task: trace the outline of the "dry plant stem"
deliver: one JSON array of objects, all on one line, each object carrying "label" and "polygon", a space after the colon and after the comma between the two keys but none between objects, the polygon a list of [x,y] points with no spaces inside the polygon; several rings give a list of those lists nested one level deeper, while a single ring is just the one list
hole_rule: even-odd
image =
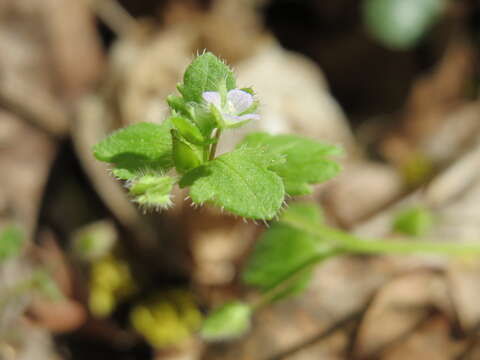
[{"label": "dry plant stem", "polygon": [[128,33],[136,24],[136,20],[115,0],[87,0],[89,4],[97,16],[109,27],[118,35],[124,35]]},{"label": "dry plant stem", "polygon": [[352,313],[340,319],[330,326],[317,334],[286,350],[281,353],[268,358],[268,360],[277,360],[288,359],[298,352],[323,340],[327,338],[348,325],[353,322],[360,319],[364,311],[360,310]]},{"label": "dry plant stem", "polygon": [[317,225],[313,226],[299,219],[290,216],[283,221],[297,228],[330,242],[345,252],[369,254],[416,254],[420,253],[452,255],[462,255],[466,256],[474,254],[480,254],[480,244],[476,243],[465,244],[443,243],[426,242],[414,239],[397,240],[383,239],[364,239],[324,225]]},{"label": "dry plant stem", "polygon": [[68,120],[65,113],[49,95],[35,93],[18,83],[13,84],[3,83],[0,87],[0,106],[19,116],[49,134],[55,136],[63,136],[68,130]]},{"label": "dry plant stem", "polygon": [[217,129],[215,134],[213,138],[214,139],[214,143],[212,144],[208,158],[208,160],[213,160],[215,157],[216,151],[218,144],[222,131],[221,129]]}]

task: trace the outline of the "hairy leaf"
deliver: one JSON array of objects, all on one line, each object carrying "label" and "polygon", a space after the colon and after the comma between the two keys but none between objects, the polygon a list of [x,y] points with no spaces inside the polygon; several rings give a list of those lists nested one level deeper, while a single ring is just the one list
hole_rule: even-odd
[{"label": "hairy leaf", "polygon": [[184,74],[183,83],[180,87],[179,90],[187,102],[191,101],[201,103],[202,101],[202,94],[206,91],[218,91],[223,83],[227,90],[235,89],[235,78],[231,69],[222,61],[210,52],[206,52],[198,57],[189,65]]},{"label": "hairy leaf", "polygon": [[154,170],[160,172],[164,172],[168,170],[173,166],[171,153],[172,143],[170,132],[171,124],[167,121],[161,124],[143,122],[118,130],[99,143],[94,148],[94,155],[99,160],[110,163],[115,164],[114,175],[124,180],[133,178],[137,173],[149,170]]},{"label": "hairy leaf", "polygon": [[271,219],[276,215],[284,200],[284,188],[281,178],[273,172],[267,169],[270,165],[280,162],[279,158],[253,148],[241,148],[223,155],[187,173],[180,182],[181,187],[190,186],[190,197],[195,204],[202,204],[207,201],[225,209],[237,215],[254,219]]},{"label": "hairy leaf", "polygon": [[282,156],[286,160],[282,163],[274,164],[270,169],[276,172],[284,181],[286,192],[290,195],[304,195],[312,192],[310,184],[314,184],[323,182],[333,177],[339,172],[340,168],[337,163],[329,159],[329,156],[341,154],[341,149],[335,146],[326,145],[304,137],[296,135],[271,135],[264,133],[254,133],[247,136],[240,145],[246,145],[252,148],[260,148],[271,154],[277,156]]}]

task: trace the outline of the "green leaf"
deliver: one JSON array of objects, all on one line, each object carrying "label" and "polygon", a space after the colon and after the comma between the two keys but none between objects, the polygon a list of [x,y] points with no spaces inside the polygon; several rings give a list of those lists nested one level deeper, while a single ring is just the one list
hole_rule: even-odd
[{"label": "green leaf", "polygon": [[195,59],[188,67],[185,72],[183,82],[179,89],[184,98],[187,102],[191,101],[199,103],[203,102],[202,93],[206,91],[218,91],[223,81],[228,91],[236,87],[234,74],[230,68],[222,61],[210,52],[206,52]]},{"label": "green leaf", "polygon": [[252,309],[248,304],[238,301],[227,303],[215,310],[205,319],[200,332],[202,338],[208,341],[215,341],[232,339],[244,335],[250,328]]},{"label": "green leaf", "polygon": [[147,208],[167,208],[172,204],[171,197],[171,192],[176,179],[169,176],[161,176],[153,174],[148,174],[131,180],[129,192],[134,196],[134,201]]},{"label": "green leaf", "polygon": [[180,187],[190,186],[190,197],[195,204],[202,204],[207,201],[225,209],[237,215],[254,219],[271,219],[277,214],[284,200],[284,188],[281,178],[273,172],[267,169],[270,165],[280,162],[279,158],[253,148],[241,148],[221,156],[187,173],[180,181]]},{"label": "green leaf", "polygon": [[312,236],[293,228],[288,225],[280,223],[275,223],[267,230],[262,235],[258,241],[243,273],[243,281],[248,285],[257,287],[265,291],[275,286],[317,255],[317,240]]},{"label": "green leaf", "polygon": [[21,249],[24,239],[23,233],[17,226],[9,225],[0,232],[0,262],[4,261],[8,259],[16,256],[20,253]]},{"label": "green leaf", "polygon": [[[281,219],[264,232],[256,244],[244,270],[242,278],[245,284],[257,287],[264,292],[271,290],[287,279],[303,269],[305,265],[316,259],[329,257],[332,253],[330,246],[316,237],[308,233],[284,223],[282,219],[294,217],[314,226],[322,222],[323,218],[320,209],[313,204],[305,203],[294,203],[282,214]],[[303,272],[291,284],[276,295],[271,301],[293,295],[304,289],[308,284],[311,274],[311,269]]]},{"label": "green leaf", "polygon": [[432,228],[434,224],[434,220],[433,216],[429,210],[422,207],[412,207],[414,208],[407,209],[399,213],[394,220],[393,229],[397,232],[412,236],[422,236],[426,234]]},{"label": "green leaf", "polygon": [[400,50],[405,50],[414,47],[425,34],[432,26],[441,14],[445,4],[445,0],[364,0],[363,15],[367,30],[372,37],[384,45],[393,49]]},{"label": "green leaf", "polygon": [[116,168],[113,172],[115,176],[125,180],[133,178],[136,175],[147,170],[152,170],[160,172],[165,172],[173,166],[171,150],[172,146],[172,142],[170,132],[171,125],[169,121],[166,121],[161,124],[157,124],[144,122],[132,125],[123,129],[118,130],[99,143],[94,148],[94,155],[98,160],[110,163],[115,164]]},{"label": "green leaf", "polygon": [[273,155],[285,157],[285,162],[273,165],[270,169],[278,174],[284,181],[286,192],[290,195],[303,195],[311,193],[313,189],[309,185],[323,182],[337,175],[340,170],[340,166],[335,162],[329,159],[329,156],[342,154],[340,148],[333,146],[320,143],[311,139],[296,135],[271,135],[264,133],[254,133],[247,136],[241,144],[254,148],[261,148]]}]

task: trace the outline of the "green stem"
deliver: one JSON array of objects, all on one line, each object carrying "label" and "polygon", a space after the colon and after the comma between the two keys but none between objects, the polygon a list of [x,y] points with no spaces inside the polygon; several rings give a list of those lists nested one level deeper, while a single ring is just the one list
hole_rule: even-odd
[{"label": "green stem", "polygon": [[415,239],[398,240],[382,239],[364,239],[327,226],[323,224],[313,226],[302,219],[290,215],[283,218],[282,221],[294,227],[309,233],[320,238],[333,242],[339,248],[346,252],[370,254],[406,254],[423,253],[451,255],[470,255],[473,253],[480,254],[480,244],[472,244],[474,243],[465,244],[443,243],[419,241]]},{"label": "green stem", "polygon": [[205,145],[203,148],[203,162],[207,162],[209,159],[210,152],[211,146],[209,145]]},{"label": "green stem", "polygon": [[214,142],[211,147],[210,152],[208,159],[209,160],[213,160],[215,157],[217,146],[222,132],[223,131],[219,128],[218,127],[213,138],[214,140]]},{"label": "green stem", "polygon": [[434,254],[453,255],[462,256],[476,254],[480,254],[480,244],[465,244],[443,243],[428,242],[412,240],[411,242],[390,240],[383,240],[367,241],[360,239],[356,239],[355,241],[342,248],[355,253],[376,254],[384,253],[385,254],[413,254],[417,253]]},{"label": "green stem", "polygon": [[480,254],[480,244],[463,244],[441,243],[418,241],[414,239],[407,240],[373,239],[364,239],[337,229],[332,228],[323,224],[312,224],[293,214],[286,213],[280,221],[330,243],[332,247],[328,252],[320,253],[303,264],[293,271],[281,281],[270,289],[263,293],[259,300],[252,304],[252,308],[256,310],[261,307],[272,302],[276,297],[284,292],[294,285],[298,279],[318,263],[328,257],[348,253],[379,254],[410,254],[419,253],[451,255],[470,255],[473,253]]}]

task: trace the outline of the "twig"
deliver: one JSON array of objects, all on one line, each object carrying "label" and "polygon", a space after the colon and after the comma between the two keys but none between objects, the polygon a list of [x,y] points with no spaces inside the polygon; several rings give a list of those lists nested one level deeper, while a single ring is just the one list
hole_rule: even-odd
[{"label": "twig", "polygon": [[19,83],[12,84],[3,82],[0,87],[0,106],[3,107],[34,125],[56,136],[62,136],[67,132],[69,123],[65,111],[51,98],[44,94],[34,92],[30,89],[23,86]]},{"label": "twig", "polygon": [[130,32],[133,27],[136,26],[136,22],[135,18],[128,13],[116,0],[88,0],[90,6],[97,16],[113,31],[119,36],[122,36]]},{"label": "twig", "polygon": [[358,311],[348,315],[324,330],[300,343],[281,353],[268,358],[267,360],[280,360],[285,359],[304,349],[305,348],[314,344],[329,337],[339,330],[343,328],[352,322],[360,318],[362,314],[362,311]]}]

